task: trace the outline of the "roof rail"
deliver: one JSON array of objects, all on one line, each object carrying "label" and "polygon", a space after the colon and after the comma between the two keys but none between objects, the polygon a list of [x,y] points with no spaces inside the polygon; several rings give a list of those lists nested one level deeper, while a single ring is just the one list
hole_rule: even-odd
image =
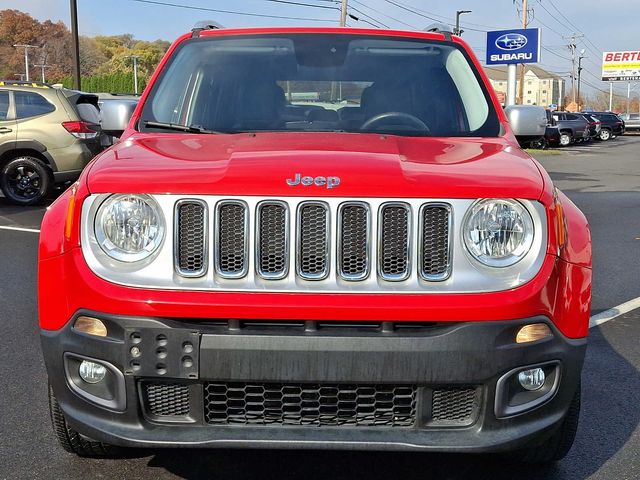
[{"label": "roof rail", "polygon": [[447,41],[451,41],[452,37],[453,31],[451,27],[443,23],[432,23],[423,30],[429,32],[438,33],[442,33]]},{"label": "roof rail", "polygon": [[24,81],[12,80],[0,80],[0,86],[23,86],[37,88],[53,88],[50,84],[39,82]]},{"label": "roof rail", "polygon": [[192,38],[198,37],[200,33],[205,30],[212,30],[225,28],[219,23],[211,20],[203,20],[205,21],[200,21],[195,24],[191,31],[192,33]]}]

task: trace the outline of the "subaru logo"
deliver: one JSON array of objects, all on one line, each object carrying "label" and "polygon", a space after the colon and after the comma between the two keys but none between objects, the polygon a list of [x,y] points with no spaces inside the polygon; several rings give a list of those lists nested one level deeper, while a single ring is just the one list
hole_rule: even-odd
[{"label": "subaru logo", "polygon": [[503,35],[496,39],[495,43],[496,47],[502,50],[514,50],[519,49],[525,46],[528,42],[527,38],[523,35],[515,33],[509,33]]}]

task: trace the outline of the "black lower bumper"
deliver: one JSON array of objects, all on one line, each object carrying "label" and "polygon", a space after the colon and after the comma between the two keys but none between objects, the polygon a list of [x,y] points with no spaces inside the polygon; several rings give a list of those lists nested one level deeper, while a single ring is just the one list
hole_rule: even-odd
[{"label": "black lower bumper", "polygon": [[[495,322],[349,325],[325,323],[193,322],[164,319],[118,317],[88,312],[77,313],[103,319],[110,333],[107,338],[88,336],[72,329],[73,321],[59,331],[42,331],[42,344],[50,382],[71,427],[96,440],[123,446],[191,446],[364,449],[462,451],[486,452],[512,449],[543,441],[560,424],[578,386],[587,340],[568,340],[544,317]],[[107,390],[81,382],[77,373],[78,361],[91,358],[108,366]],[[547,381],[539,393],[514,392],[514,376],[524,368],[540,366],[547,375]],[[522,325],[539,322],[548,324],[554,336],[528,344],[515,344],[515,335]]]}]

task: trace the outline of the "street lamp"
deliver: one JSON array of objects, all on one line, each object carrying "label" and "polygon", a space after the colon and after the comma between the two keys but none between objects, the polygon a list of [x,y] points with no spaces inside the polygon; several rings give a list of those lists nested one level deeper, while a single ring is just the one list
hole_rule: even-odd
[{"label": "street lamp", "polygon": [[577,92],[578,110],[582,110],[580,108],[581,99],[580,95],[581,79],[581,72],[583,68],[584,67],[581,67],[582,58],[588,58],[584,56],[585,52],[585,48],[580,51],[580,55],[578,58],[578,68],[577,72],[578,76],[577,88]]},{"label": "street lamp", "polygon": [[135,94],[138,94],[138,61],[140,57],[136,55],[132,55],[127,57],[132,59],[133,64],[134,82],[134,86]]},{"label": "street lamp", "polygon": [[459,10],[457,11],[456,12],[456,23],[454,33],[456,35],[461,36],[462,32],[463,32],[460,28],[460,16],[464,14],[468,14],[473,12],[469,10]]},{"label": "street lamp", "polygon": [[12,47],[19,48],[24,48],[25,73],[25,81],[29,81],[30,80],[29,75],[29,49],[32,48],[38,48],[37,46],[26,44],[16,44]]}]

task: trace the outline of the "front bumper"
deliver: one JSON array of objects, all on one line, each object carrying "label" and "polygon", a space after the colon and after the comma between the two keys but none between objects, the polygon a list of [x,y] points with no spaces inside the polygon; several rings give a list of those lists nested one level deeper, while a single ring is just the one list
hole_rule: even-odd
[{"label": "front bumper", "polygon": [[[77,312],[104,320],[110,333],[108,338],[87,336],[72,329],[73,320],[59,331],[42,331],[41,338],[50,382],[70,425],[87,436],[116,445],[133,446],[190,446],[420,450],[487,452],[511,449],[542,441],[559,425],[579,384],[586,339],[571,340],[563,336],[546,317],[489,322],[432,323],[403,329],[401,323],[346,327],[338,327],[345,324],[180,321],[170,319],[114,316],[91,312]],[[237,395],[226,398],[224,419],[236,419],[212,424],[210,383],[240,388],[281,389],[313,385],[317,395],[323,389],[390,387],[402,389],[411,388],[415,396],[411,418],[392,426],[399,416],[388,417],[382,425],[349,425],[349,413],[342,412],[344,425],[318,423],[314,414],[301,414],[300,426],[272,418],[269,425],[257,425],[256,415],[238,414]],[[505,414],[505,402],[500,380],[507,372],[538,364],[555,372],[555,382],[542,402],[517,415]],[[68,359],[89,358],[112,365],[116,377],[114,398],[107,404],[84,393]],[[181,415],[162,415],[162,408],[153,410],[146,389],[148,384],[182,386]],[[551,338],[528,344],[515,344],[515,334],[523,324],[545,322],[555,334]],[[471,409],[460,404],[435,406],[437,392],[465,390],[471,391]],[[191,344],[190,363],[183,363],[185,344]],[[450,418],[436,418],[436,410],[451,412]],[[138,346],[141,354],[132,357],[131,347]],[[160,360],[160,345],[166,355]],[[258,401],[268,401],[266,393]]]}]

